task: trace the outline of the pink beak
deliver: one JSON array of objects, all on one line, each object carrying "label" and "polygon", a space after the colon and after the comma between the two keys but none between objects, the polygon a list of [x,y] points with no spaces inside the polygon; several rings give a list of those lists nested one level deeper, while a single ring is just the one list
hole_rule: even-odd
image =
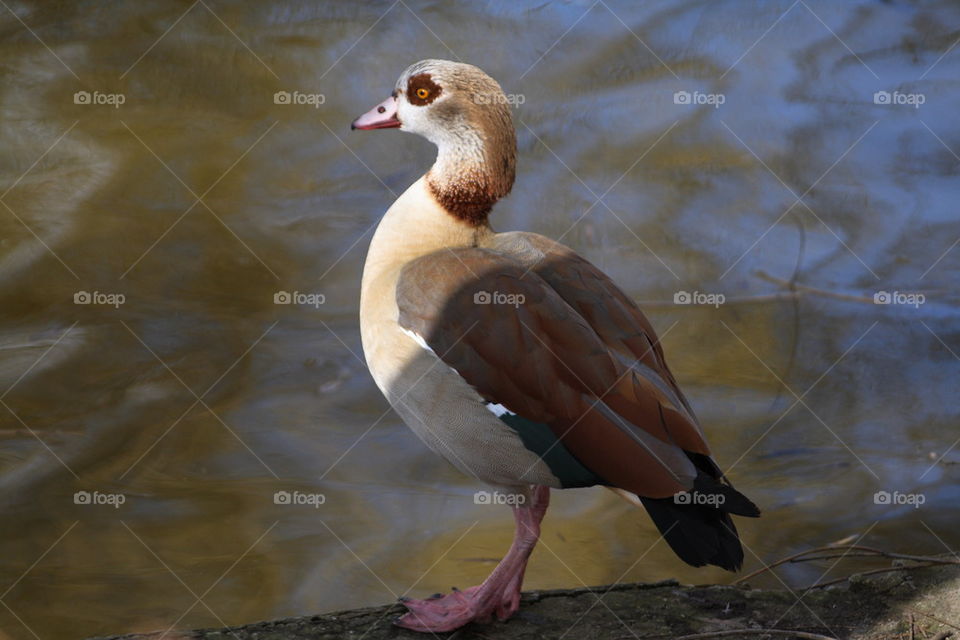
[{"label": "pink beak", "polygon": [[402,124],[397,118],[398,103],[396,98],[391,96],[369,111],[365,113],[353,121],[351,125],[351,129],[357,129],[366,130],[386,128],[399,128]]}]

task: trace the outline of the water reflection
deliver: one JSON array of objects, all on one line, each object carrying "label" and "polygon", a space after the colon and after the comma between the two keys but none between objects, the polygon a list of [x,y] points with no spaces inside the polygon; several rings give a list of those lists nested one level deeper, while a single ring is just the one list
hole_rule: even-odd
[{"label": "water reflection", "polygon": [[[372,227],[389,203],[433,161],[428,143],[393,132],[350,136],[347,123],[388,90],[405,65],[424,57],[458,57],[479,64],[525,101],[516,111],[521,156],[516,191],[498,207],[493,224],[562,237],[647,304],[675,371],[708,428],[716,456],[767,517],[741,523],[749,567],[857,533],[874,546],[932,554],[957,546],[956,396],[958,378],[956,177],[960,144],[955,125],[958,8],[948,3],[693,3],[645,6],[579,3],[512,7],[279,3],[17,3],[3,14],[0,177],[1,434],[2,574],[9,589],[0,623],[9,637],[66,637],[155,628],[209,626],[387,602],[410,587],[415,596],[478,583],[510,542],[510,513],[473,504],[475,485],[422,447],[383,402],[362,364],[356,315],[361,265]],[[644,516],[600,489],[558,494],[526,579],[529,589],[674,577],[691,582],[727,581],[727,573],[687,569],[664,548]],[[872,304],[876,291],[924,292],[921,306]],[[721,307],[672,304],[677,291],[725,294]],[[874,504],[878,490],[925,494],[924,506]],[[323,506],[276,504],[276,491],[324,494]],[[74,504],[76,491],[125,495],[123,506]],[[803,565],[780,570],[790,584],[812,583],[826,569]],[[920,107],[873,102],[877,91],[925,95]],[[324,295],[322,306],[273,303],[280,291]],[[80,292],[125,295],[123,305],[73,304]],[[324,95],[323,105],[274,103],[281,91]],[[723,104],[676,104],[676,93],[724,95]],[[125,96],[118,108],[96,94]]]}]

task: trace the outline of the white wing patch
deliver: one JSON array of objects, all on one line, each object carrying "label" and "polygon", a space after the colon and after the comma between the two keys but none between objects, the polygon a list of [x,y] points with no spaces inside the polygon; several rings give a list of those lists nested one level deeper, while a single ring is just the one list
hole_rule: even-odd
[{"label": "white wing patch", "polygon": [[[437,355],[421,335],[403,327],[400,327],[402,331],[422,348],[435,356]],[[511,411],[501,404],[486,402],[483,405],[498,418],[507,415],[517,415]],[[459,372],[454,368],[448,365],[450,371],[459,376]]]},{"label": "white wing patch", "polygon": [[511,411],[501,404],[496,404],[488,402],[485,405],[488,410],[493,413],[496,417],[500,418],[504,415],[517,415]]},{"label": "white wing patch", "polygon": [[432,348],[428,344],[423,337],[418,334],[403,327],[400,327],[403,332],[412,339],[422,348],[434,355],[437,355]]}]

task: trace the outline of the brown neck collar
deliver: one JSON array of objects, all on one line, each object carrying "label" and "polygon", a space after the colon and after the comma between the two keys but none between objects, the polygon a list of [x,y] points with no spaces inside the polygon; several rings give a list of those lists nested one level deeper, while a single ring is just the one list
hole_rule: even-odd
[{"label": "brown neck collar", "polygon": [[444,209],[452,216],[471,226],[480,226],[484,225],[493,206],[505,193],[499,193],[485,176],[472,173],[456,176],[452,181],[438,176],[431,170],[426,177],[426,183],[431,194]]},{"label": "brown neck collar", "polygon": [[486,123],[484,129],[471,131],[461,137],[439,146],[439,154],[436,162],[426,175],[426,183],[431,194],[450,215],[471,226],[484,226],[494,204],[510,192],[515,178],[516,140],[511,117],[507,114],[497,122]]}]

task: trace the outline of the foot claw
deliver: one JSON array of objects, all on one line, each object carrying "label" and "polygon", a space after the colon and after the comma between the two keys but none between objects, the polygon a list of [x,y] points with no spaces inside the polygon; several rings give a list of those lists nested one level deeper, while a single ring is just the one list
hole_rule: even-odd
[{"label": "foot claw", "polygon": [[512,597],[493,593],[488,588],[485,594],[483,587],[472,587],[463,590],[454,588],[451,593],[418,600],[406,598],[402,602],[409,612],[394,621],[395,625],[416,631],[443,632],[455,630],[471,622],[488,622],[494,615],[502,621],[517,611]]}]

